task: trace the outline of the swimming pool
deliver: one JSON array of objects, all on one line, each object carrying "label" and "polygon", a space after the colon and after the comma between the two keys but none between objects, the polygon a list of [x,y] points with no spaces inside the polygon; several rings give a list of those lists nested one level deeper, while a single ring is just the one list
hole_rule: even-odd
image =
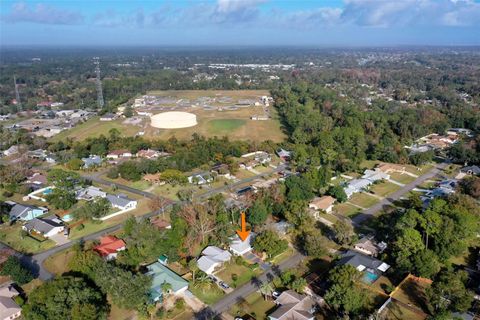
[{"label": "swimming pool", "polygon": [[47,195],[51,193],[53,190],[50,188],[48,188],[43,191],[43,195]]},{"label": "swimming pool", "polygon": [[374,273],[366,271],[363,276],[362,279],[365,283],[372,284],[380,277]]},{"label": "swimming pool", "polygon": [[73,219],[72,215],[70,214],[66,214],[68,215],[64,215],[62,218],[63,221],[68,222],[72,221]]}]

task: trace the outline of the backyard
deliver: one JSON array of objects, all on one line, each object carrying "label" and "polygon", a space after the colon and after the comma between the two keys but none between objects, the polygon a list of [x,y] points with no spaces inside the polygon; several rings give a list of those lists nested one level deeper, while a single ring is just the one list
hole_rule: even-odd
[{"label": "backyard", "polygon": [[[215,274],[218,278],[230,285],[233,289],[234,288],[238,287],[246,283],[251,280],[254,276],[258,275],[258,267],[255,271],[244,265],[235,263],[233,260],[231,262],[224,265],[221,271]],[[236,276],[236,280],[232,279]]]}]

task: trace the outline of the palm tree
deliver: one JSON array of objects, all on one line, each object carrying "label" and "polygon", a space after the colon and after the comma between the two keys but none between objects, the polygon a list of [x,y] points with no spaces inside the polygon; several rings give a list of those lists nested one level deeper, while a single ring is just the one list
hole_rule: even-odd
[{"label": "palm tree", "polygon": [[188,266],[192,273],[192,280],[194,284],[196,280],[195,276],[195,273],[199,270],[198,265],[196,260],[192,258],[189,262],[188,265]]},{"label": "palm tree", "polygon": [[260,292],[266,301],[267,299],[267,297],[271,297],[274,291],[273,287],[272,286],[269,282],[264,282],[260,287]]}]

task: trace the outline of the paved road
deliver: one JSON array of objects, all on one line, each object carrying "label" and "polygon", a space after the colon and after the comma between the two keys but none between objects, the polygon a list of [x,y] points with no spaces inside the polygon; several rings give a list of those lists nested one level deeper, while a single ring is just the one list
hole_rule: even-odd
[{"label": "paved road", "polygon": [[[46,280],[50,279],[54,276],[46,270],[43,265],[44,261],[49,257],[73,246],[75,243],[96,240],[104,235],[112,233],[119,230],[123,227],[123,222],[78,239],[72,240],[62,245],[57,246],[34,255],[27,255],[17,252],[16,254],[21,260],[33,273],[36,276],[42,280]],[[148,198],[154,198],[158,196],[152,193],[136,189],[117,183],[105,180],[99,177],[102,172],[92,175],[84,175],[85,178],[101,184],[110,186],[113,184],[119,189],[123,190]],[[200,200],[208,198],[215,194],[223,192],[231,188],[280,171],[285,169],[283,166],[279,166],[278,168],[272,171],[254,176],[229,185],[213,189],[212,189],[198,197],[198,200]],[[137,217],[140,219],[150,218],[162,213],[162,209]],[[171,200],[165,199],[168,200],[168,204],[164,206],[163,210],[167,210],[175,204],[183,204],[183,201],[172,202]],[[0,248],[9,246],[0,243]]]},{"label": "paved road", "polygon": [[213,305],[208,307],[198,314],[196,315],[196,319],[203,320],[212,319],[215,317],[228,310],[233,304],[238,303],[247,296],[258,290],[263,283],[272,281],[271,280],[285,270],[291,269],[300,263],[304,257],[302,254],[298,252],[277,266],[274,266],[270,268],[257,278],[255,278],[246,284],[236,289],[232,292],[226,295],[219,301]]},{"label": "paved road", "polygon": [[425,174],[420,176],[415,180],[411,183],[407,184],[392,194],[388,197],[381,200],[380,202],[369,208],[364,210],[359,214],[352,219],[352,223],[357,226],[360,225],[380,211],[385,207],[391,205],[409,192],[413,189],[422,184],[427,180],[428,180],[439,174],[448,164],[446,161],[442,163],[438,164],[435,167]]}]

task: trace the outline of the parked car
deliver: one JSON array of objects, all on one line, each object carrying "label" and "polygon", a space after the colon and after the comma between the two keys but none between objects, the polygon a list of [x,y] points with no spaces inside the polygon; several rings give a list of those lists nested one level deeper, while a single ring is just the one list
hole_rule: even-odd
[{"label": "parked car", "polygon": [[282,292],[274,291],[273,291],[272,295],[275,299],[279,297],[281,293]]},{"label": "parked car", "polygon": [[217,282],[217,278],[213,277],[215,276],[210,275],[207,277],[215,283]]},{"label": "parked car", "polygon": [[229,285],[222,281],[219,282],[220,287],[224,289],[228,289],[230,288]]}]

